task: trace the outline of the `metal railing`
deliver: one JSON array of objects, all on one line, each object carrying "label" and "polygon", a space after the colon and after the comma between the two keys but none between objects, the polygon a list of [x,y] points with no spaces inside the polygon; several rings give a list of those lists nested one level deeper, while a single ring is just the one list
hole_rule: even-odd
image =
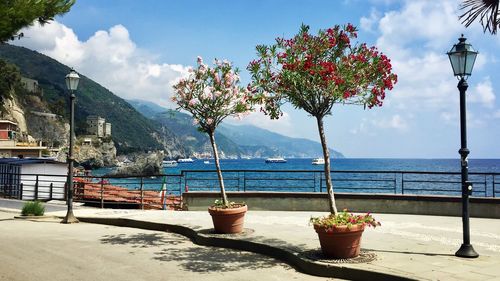
[{"label": "metal railing", "polygon": [[[369,193],[396,194],[441,195],[459,196],[461,192],[461,174],[457,172],[432,172],[410,171],[344,171],[331,171],[334,192]],[[299,170],[223,170],[224,181],[226,190],[231,191],[241,191],[312,192],[326,192],[326,180],[323,171]],[[219,187],[218,179],[215,171],[183,170],[181,174],[185,190],[198,191],[217,191]],[[480,173],[470,172],[469,179],[473,184],[473,196],[482,197],[498,197],[500,193],[500,173]]]},{"label": "metal railing", "polygon": [[[152,209],[181,209],[181,196],[183,192],[196,191],[219,191],[218,177],[215,171],[184,170],[179,174],[161,174],[153,176],[122,177],[112,176],[74,176],[74,201],[102,207],[109,207]],[[461,196],[461,175],[457,172],[381,171],[331,171],[332,179],[335,192],[391,194],[440,195]],[[326,181],[323,171],[313,170],[223,170],[226,191],[238,191],[242,192],[259,191],[286,192],[326,192]],[[0,172],[0,193],[8,197],[26,200],[66,200],[66,175],[24,174],[9,170]],[[470,172],[469,179],[473,184],[473,197],[500,197],[500,173],[478,173]]]}]

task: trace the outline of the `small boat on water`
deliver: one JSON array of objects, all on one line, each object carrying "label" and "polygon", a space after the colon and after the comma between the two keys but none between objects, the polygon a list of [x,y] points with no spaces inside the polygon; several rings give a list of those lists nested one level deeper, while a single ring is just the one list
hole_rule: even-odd
[{"label": "small boat on water", "polygon": [[177,163],[192,163],[195,161],[191,158],[181,158],[177,160]]},{"label": "small boat on water", "polygon": [[325,163],[325,162],[324,158],[314,158],[312,161],[312,165],[324,165]]},{"label": "small boat on water", "polygon": [[173,167],[177,166],[178,162],[177,164],[177,161],[173,160],[163,160],[162,164],[163,164],[164,167]]},{"label": "small boat on water", "polygon": [[207,159],[206,161],[205,159],[204,164],[210,164],[210,163]]},{"label": "small boat on water", "polygon": [[288,161],[286,160],[282,157],[270,157],[265,159],[265,163],[285,163]]}]

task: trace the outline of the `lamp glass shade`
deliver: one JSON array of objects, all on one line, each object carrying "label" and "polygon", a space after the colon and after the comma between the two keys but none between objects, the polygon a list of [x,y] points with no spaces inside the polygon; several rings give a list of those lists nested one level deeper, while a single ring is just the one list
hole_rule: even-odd
[{"label": "lamp glass shade", "polygon": [[75,91],[77,89],[79,82],[80,77],[79,76],[75,70],[74,72],[73,68],[70,73],[67,76],[66,74],[65,80],[68,91],[69,90]]},{"label": "lamp glass shade", "polygon": [[473,68],[478,52],[474,50],[472,46],[465,42],[467,38],[461,37],[459,39],[459,43],[454,45],[451,50],[447,53],[449,57],[453,70],[455,76],[459,76],[462,77],[471,75]]}]

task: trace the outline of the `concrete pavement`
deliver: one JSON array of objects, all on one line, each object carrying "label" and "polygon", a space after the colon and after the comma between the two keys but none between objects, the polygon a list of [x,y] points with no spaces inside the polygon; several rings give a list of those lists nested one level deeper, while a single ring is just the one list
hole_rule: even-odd
[{"label": "concrete pavement", "polygon": [[[183,234],[198,244],[240,249],[268,255],[279,259],[293,266],[300,271],[318,275],[350,279],[367,280],[413,279],[422,280],[500,280],[500,220],[471,218],[471,242],[481,257],[474,259],[464,259],[453,256],[462,240],[461,218],[453,217],[383,214],[373,214],[383,225],[379,228],[365,230],[362,244],[363,254],[358,260],[334,262],[321,259],[319,252],[319,244],[316,233],[308,223],[310,217],[325,214],[310,212],[286,212],[248,211],[245,221],[245,233],[240,235],[215,235],[211,233],[212,223],[207,211],[156,211],[93,209],[75,209],[75,215],[83,221],[174,232]],[[51,215],[64,216],[64,211],[47,213]]]},{"label": "concrete pavement", "polygon": [[54,281],[79,280],[105,281],[114,280],[128,280],[132,281],[149,280],[218,281],[255,280],[257,275],[259,280],[298,280],[313,281],[324,280],[324,278],[307,275],[296,271],[289,266],[275,259],[249,252],[210,247],[198,246],[185,237],[174,233],[162,232],[84,223],[69,225],[60,224],[58,219],[38,221],[20,220],[0,220],[0,238],[3,242],[0,253],[0,280],[17,281],[29,281],[50,280]]}]

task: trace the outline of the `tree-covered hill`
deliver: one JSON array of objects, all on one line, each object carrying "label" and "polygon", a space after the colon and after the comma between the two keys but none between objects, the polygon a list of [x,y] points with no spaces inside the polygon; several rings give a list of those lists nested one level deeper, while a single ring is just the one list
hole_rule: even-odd
[{"label": "tree-covered hill", "polygon": [[[171,155],[185,155],[184,149],[176,137],[167,128],[163,128],[157,123],[145,117],[134,109],[131,105],[102,86],[81,74],[80,83],[76,95],[75,121],[77,134],[85,132],[87,115],[99,115],[112,124],[112,137],[117,145],[119,153],[164,149]],[[0,44],[0,57],[18,66],[23,76],[33,79],[38,80],[40,86],[43,90],[43,98],[52,106],[52,110],[68,118],[69,100],[64,79],[69,72],[70,68],[47,56],[23,47],[19,47],[6,44]]]},{"label": "tree-covered hill", "polygon": [[[250,125],[231,125],[223,122],[216,133],[216,139],[218,147],[227,156],[231,155],[237,157],[245,156],[256,157],[268,157],[279,156],[303,158],[314,157],[322,157],[322,151],[321,144],[311,140],[289,137]],[[141,113],[166,126],[179,137],[186,146],[193,151],[211,151],[209,139],[205,133],[199,132],[193,124],[193,118],[188,114],[165,108],[150,102],[138,100],[128,100],[129,103]],[[333,158],[343,158],[344,156],[339,152],[330,148],[331,154]]]}]

